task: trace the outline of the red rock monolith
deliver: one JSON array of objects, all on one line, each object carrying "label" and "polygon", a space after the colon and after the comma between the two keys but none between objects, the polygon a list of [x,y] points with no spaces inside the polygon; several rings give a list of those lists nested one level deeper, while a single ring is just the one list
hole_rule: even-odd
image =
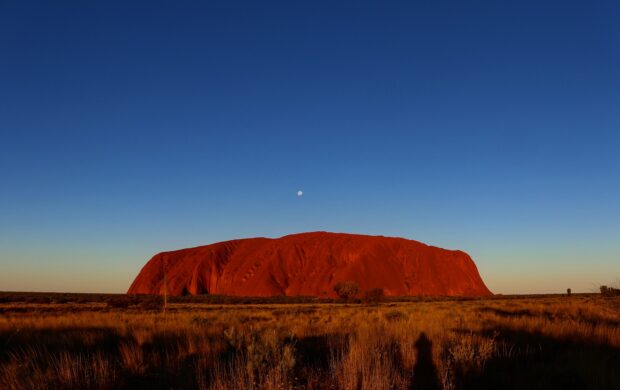
[{"label": "red rock monolith", "polygon": [[381,287],[387,296],[486,296],[492,294],[483,282],[473,261],[465,252],[434,247],[412,240],[401,238],[325,232],[312,232],[290,235],[275,239],[263,238],[238,239],[204,246],[160,253],[154,256],[143,268],[129,289],[128,294],[161,294],[164,290],[164,272],[167,293],[172,295],[191,294],[216,294],[240,296],[334,296],[333,286],[338,282],[352,280],[358,283],[362,291]]}]

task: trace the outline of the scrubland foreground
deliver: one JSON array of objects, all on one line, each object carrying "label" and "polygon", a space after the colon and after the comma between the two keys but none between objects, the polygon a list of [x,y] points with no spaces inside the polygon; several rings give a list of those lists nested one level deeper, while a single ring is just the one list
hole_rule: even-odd
[{"label": "scrubland foreground", "polygon": [[416,300],[370,304],[353,303],[225,304],[192,303],[191,299],[170,304],[166,314],[162,313],[158,298],[106,301],[95,296],[61,303],[48,303],[0,293],[0,389],[441,389],[620,389],[620,299],[594,295],[565,297],[496,298],[473,300]]}]

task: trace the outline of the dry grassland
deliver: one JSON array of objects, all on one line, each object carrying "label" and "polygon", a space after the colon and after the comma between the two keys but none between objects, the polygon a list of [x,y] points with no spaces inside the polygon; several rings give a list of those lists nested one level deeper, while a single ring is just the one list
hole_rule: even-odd
[{"label": "dry grassland", "polygon": [[94,298],[76,302],[50,303],[16,301],[8,298],[0,303],[0,389],[15,389],[348,389],[620,389],[620,298],[569,296],[489,299],[386,302],[375,304],[311,303],[226,305],[184,302],[172,303],[165,314],[154,304],[117,305]]}]

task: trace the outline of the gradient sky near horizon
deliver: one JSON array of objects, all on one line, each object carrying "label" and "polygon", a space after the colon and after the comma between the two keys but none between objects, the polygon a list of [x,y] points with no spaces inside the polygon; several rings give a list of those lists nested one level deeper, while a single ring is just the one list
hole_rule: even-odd
[{"label": "gradient sky near horizon", "polygon": [[3,1],[0,5],[0,291],[124,292],[145,262],[156,252],[250,236],[276,237],[292,233],[317,230],[399,236],[470,253],[488,287],[495,293],[589,292],[620,279],[620,3],[616,1],[473,1],[342,2],[308,1],[257,2]]}]

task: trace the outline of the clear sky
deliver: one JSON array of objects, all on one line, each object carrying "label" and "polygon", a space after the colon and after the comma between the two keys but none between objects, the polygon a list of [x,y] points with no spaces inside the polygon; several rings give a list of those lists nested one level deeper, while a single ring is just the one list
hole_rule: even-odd
[{"label": "clear sky", "polygon": [[77,1],[0,1],[0,290],[124,292],[145,262],[156,252],[251,236],[275,237],[291,233],[318,230],[400,236],[470,253],[493,293],[528,293],[588,291],[620,279],[620,3],[616,1],[402,1],[351,2],[286,0],[281,2]]}]

